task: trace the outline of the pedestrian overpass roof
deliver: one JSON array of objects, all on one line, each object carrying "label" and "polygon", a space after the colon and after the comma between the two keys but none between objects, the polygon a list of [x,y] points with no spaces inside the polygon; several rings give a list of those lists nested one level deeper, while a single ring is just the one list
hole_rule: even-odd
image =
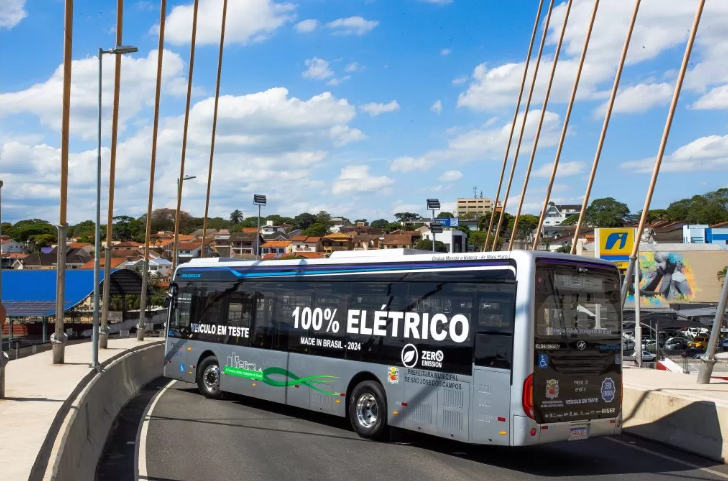
[{"label": "pedestrian overpass roof", "polygon": [[[56,312],[56,281],[57,271],[53,270],[2,270],[2,303],[6,310],[8,317],[41,317],[54,316]],[[94,286],[94,269],[74,269],[65,271],[65,292],[64,313],[76,307],[93,294]],[[115,269],[110,272],[110,296],[117,296],[140,295],[142,291],[142,279],[140,274],[130,269]],[[100,273],[101,284],[103,282],[104,274],[103,269]],[[149,295],[154,291],[148,286]],[[99,290],[101,296],[102,288],[100,283]]]}]

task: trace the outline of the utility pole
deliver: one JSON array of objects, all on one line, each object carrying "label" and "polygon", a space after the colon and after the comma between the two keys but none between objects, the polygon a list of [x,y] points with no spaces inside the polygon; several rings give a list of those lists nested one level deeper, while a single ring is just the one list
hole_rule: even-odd
[{"label": "utility pole", "polygon": [[64,364],[66,337],[64,330],[66,246],[67,216],[68,166],[71,88],[72,70],[73,0],[65,0],[65,7],[63,77],[61,147],[60,211],[58,231],[56,300],[55,333],[51,336],[53,364]]},{"label": "utility pole", "polygon": [[636,261],[635,278],[635,292],[634,296],[635,310],[635,359],[638,367],[642,367],[642,328],[641,323],[640,300],[640,290],[639,279],[640,275],[639,256]]}]

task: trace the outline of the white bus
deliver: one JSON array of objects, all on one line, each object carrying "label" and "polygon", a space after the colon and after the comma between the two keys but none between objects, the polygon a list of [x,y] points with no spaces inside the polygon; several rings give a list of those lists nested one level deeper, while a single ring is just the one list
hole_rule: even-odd
[{"label": "white bus", "polygon": [[252,261],[217,258],[194,260],[177,268],[171,285],[164,376],[196,384],[203,395],[216,399],[229,392],[347,418],[360,437],[378,439],[392,426],[470,443],[519,446],[620,434],[622,393],[620,276],[614,264],[595,259],[544,252],[523,251],[450,255],[396,250],[340,253],[323,260]]}]

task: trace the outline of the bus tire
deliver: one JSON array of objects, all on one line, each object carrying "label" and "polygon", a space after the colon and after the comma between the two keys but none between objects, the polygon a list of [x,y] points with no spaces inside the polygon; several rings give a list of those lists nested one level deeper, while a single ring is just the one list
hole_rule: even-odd
[{"label": "bus tire", "polygon": [[387,421],[387,412],[386,399],[382,387],[378,382],[372,381],[363,381],[354,388],[350,397],[348,410],[349,418],[353,428],[358,435],[363,438],[377,440],[382,439],[386,433]]},{"label": "bus tire", "polygon": [[217,359],[213,356],[204,358],[198,367],[197,384],[199,392],[206,397],[212,399],[220,399],[223,393],[220,388],[221,373]]}]

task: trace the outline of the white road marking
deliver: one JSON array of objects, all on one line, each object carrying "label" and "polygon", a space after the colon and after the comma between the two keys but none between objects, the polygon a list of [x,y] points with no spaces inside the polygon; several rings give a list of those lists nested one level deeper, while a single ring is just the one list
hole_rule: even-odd
[{"label": "white road marking", "polygon": [[148,406],[144,413],[138,430],[136,443],[138,447],[135,453],[135,463],[136,481],[148,479],[147,462],[146,450],[147,451],[146,441],[148,430],[148,425],[154,409],[157,403],[162,396],[177,380],[171,380],[157,392]]},{"label": "white road marking", "polygon": [[728,479],[728,474],[723,473],[688,462],[642,447],[610,437],[605,437],[604,439],[635,449],[639,451],[659,457],[681,465],[705,472],[717,477]]}]

